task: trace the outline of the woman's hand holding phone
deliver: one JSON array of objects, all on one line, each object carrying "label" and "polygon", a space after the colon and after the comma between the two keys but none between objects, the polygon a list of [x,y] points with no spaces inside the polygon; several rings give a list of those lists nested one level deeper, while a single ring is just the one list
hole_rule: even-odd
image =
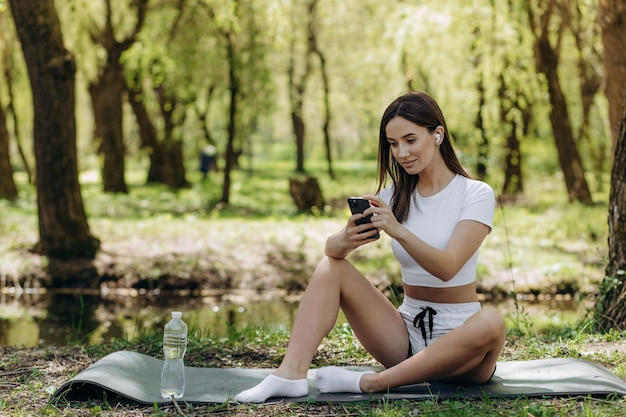
[{"label": "woman's hand holding phone", "polygon": [[[347,201],[352,214],[361,214],[370,207],[370,202],[366,199],[362,197],[349,197]],[[355,221],[356,225],[360,225],[368,223],[371,223],[372,213]],[[373,230],[377,230],[375,234],[368,236],[368,239],[376,239],[380,238],[380,234],[378,230],[374,228],[371,228],[359,233],[368,233]]]}]

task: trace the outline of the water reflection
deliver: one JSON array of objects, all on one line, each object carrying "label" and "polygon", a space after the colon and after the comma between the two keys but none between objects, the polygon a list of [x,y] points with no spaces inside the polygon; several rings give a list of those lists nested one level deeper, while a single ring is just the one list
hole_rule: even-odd
[{"label": "water reflection", "polygon": [[[225,294],[220,296],[180,297],[169,295],[142,295],[108,298],[103,298],[98,294],[76,294],[69,291],[49,294],[2,294],[0,300],[0,345],[33,347],[37,345],[56,346],[71,344],[96,344],[118,338],[133,339],[144,332],[161,331],[172,310],[183,310],[185,320],[196,337],[223,337],[228,335],[229,328],[241,329],[247,326],[266,326],[272,329],[283,329],[289,331],[297,309],[297,300],[286,300],[282,297],[270,296],[251,302],[250,297]],[[573,327],[587,306],[575,300],[562,300],[524,301],[515,304],[512,300],[499,301],[496,305],[503,314],[509,317],[522,309],[523,314],[536,323],[535,330],[540,331],[542,326],[546,328],[557,328],[569,325]]]},{"label": "water reflection", "polygon": [[0,345],[21,346],[83,344],[95,344],[119,338],[132,339],[146,332],[161,331],[172,310],[183,310],[185,320],[196,336],[227,336],[229,328],[240,329],[248,325],[253,326],[263,325],[273,329],[289,330],[298,304],[281,299],[272,299],[261,302],[233,302],[233,297],[179,297],[170,295],[125,297],[110,301],[93,294],[75,294],[62,292],[50,294],[10,295],[4,294],[0,302]]}]

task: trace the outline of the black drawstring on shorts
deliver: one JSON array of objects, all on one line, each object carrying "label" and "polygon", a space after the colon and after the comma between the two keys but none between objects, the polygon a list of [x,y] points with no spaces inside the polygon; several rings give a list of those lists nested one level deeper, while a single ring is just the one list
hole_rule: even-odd
[{"label": "black drawstring on shorts", "polygon": [[425,345],[428,346],[425,325],[424,321],[427,313],[428,315],[428,319],[430,335],[430,339],[432,339],[433,321],[433,316],[437,314],[437,313],[433,308],[429,307],[421,307],[421,312],[416,315],[413,321],[414,326],[420,329],[425,342]]}]

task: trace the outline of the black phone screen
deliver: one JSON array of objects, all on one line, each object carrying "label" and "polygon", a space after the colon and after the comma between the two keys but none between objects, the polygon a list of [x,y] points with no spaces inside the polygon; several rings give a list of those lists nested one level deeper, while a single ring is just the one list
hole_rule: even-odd
[{"label": "black phone screen", "polygon": [[[370,207],[369,201],[361,197],[348,197],[348,204],[352,213],[352,214],[363,213],[366,209]],[[367,216],[357,220],[355,224],[359,225],[367,223],[371,223],[371,219],[372,215]],[[371,237],[374,238],[379,238],[381,234],[377,233]],[[368,232],[373,229],[369,229],[361,233]]]}]

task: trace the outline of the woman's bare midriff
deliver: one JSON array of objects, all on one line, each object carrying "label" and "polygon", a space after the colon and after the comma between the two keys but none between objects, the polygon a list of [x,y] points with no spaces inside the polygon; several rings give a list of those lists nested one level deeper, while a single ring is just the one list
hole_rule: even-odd
[{"label": "woman's bare midriff", "polygon": [[457,303],[474,302],[479,301],[476,291],[476,287],[475,283],[471,283],[462,286],[442,288],[415,286],[404,284],[404,289],[405,295],[411,298],[419,300],[440,303]]}]

